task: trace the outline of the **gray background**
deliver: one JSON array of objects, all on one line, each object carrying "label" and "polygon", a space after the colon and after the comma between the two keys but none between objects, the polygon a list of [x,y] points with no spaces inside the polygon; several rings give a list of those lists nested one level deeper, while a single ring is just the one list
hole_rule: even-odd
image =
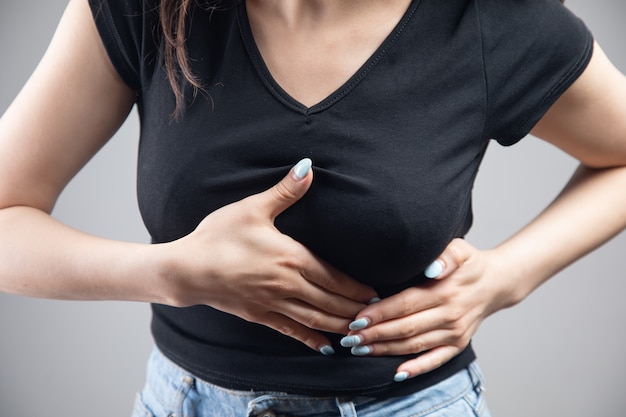
[{"label": "gray background", "polygon": [[[487,396],[494,416],[623,416],[626,412],[625,320],[626,234],[622,235],[557,276],[522,304],[488,319],[474,340],[487,380]],[[134,394],[142,387],[146,357],[151,349],[148,305],[116,302],[74,302],[39,300],[0,294],[0,417],[65,416],[129,416]],[[548,145],[530,137],[512,148],[491,147],[477,181],[475,197],[476,222],[468,240],[480,248],[489,248],[510,235],[546,205],[561,188],[577,163]],[[149,241],[137,210],[134,186],[138,125],[134,112],[124,127],[65,190],[53,215],[76,227],[101,236],[139,242]],[[41,57],[66,4],[66,0],[0,0],[0,111],[5,110]],[[626,72],[626,54],[624,50],[626,5],[622,0],[568,0],[569,7],[584,18],[616,65]]]}]

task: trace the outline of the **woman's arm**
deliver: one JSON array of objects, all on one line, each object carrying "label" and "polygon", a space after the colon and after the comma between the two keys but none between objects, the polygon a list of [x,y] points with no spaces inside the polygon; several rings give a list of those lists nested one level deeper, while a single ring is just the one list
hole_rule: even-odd
[{"label": "woman's arm", "polygon": [[[513,303],[520,301],[557,272],[604,243],[626,228],[626,106],[624,102],[626,95],[626,78],[613,66],[599,46],[595,45],[594,54],[588,68],[571,88],[562,96],[533,129],[532,134],[553,144],[578,159],[582,163],[563,191],[545,211],[526,227],[495,249],[496,254],[509,264],[517,266],[517,272],[524,277],[516,280],[516,291],[512,296]],[[515,260],[518,256],[530,262],[516,265]]]},{"label": "woman's arm", "polygon": [[[28,295],[61,298],[103,298],[111,295],[114,288],[122,292],[127,291],[122,282],[104,286],[104,281],[114,274],[112,260],[123,260],[128,244],[102,245],[102,240],[93,238],[66,227],[55,221],[48,215],[65,185],[106,142],[126,118],[134,102],[135,94],[120,79],[108,59],[97,33],[86,2],[73,0],[68,6],[44,57],[20,93],[0,120],[0,290]],[[94,268],[88,264],[91,258],[84,253],[103,252],[109,257],[108,268]]]},{"label": "woman's arm", "polygon": [[72,0],[42,61],[17,98],[0,120],[0,291],[30,296],[67,299],[97,299],[146,301],[181,306],[206,304],[280,331],[318,350],[329,345],[328,339],[315,329],[339,333],[347,330],[348,323],[376,293],[323,262],[298,243],[278,231],[273,222],[276,216],[304,195],[313,179],[306,160],[271,189],[227,206],[208,216],[191,234],[171,243],[156,245],[120,242],[92,236],[63,225],[49,215],[64,186],[106,142],[125,119],[137,95],[122,82],[109,59],[99,37],[86,0]]},{"label": "woman's arm", "polygon": [[357,317],[356,326],[366,328],[351,332],[344,344],[351,345],[358,343],[354,353],[374,355],[424,353],[398,368],[397,381],[432,370],[449,360],[467,346],[483,319],[497,311],[517,304],[556,273],[599,246],[626,228],[626,106],[623,99],[626,95],[626,79],[608,60],[598,45],[587,69],[553,106],[536,126],[532,133],[559,147],[580,160],[581,165],[567,186],[549,207],[519,232],[492,250],[480,251],[459,238],[451,243],[437,260],[445,266],[438,279],[425,286],[412,288],[364,309]]}]

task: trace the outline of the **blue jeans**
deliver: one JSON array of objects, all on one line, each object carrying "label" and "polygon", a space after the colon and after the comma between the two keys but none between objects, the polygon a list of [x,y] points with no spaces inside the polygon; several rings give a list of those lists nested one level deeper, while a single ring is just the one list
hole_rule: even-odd
[{"label": "blue jeans", "polygon": [[132,417],[391,417],[415,417],[419,416],[438,417],[490,417],[483,394],[483,382],[481,372],[477,364],[473,363],[468,368],[433,386],[409,396],[381,400],[367,397],[341,398],[330,397],[322,398],[271,392],[234,391],[215,386],[199,379],[182,369],[165,357],[159,350],[155,348],[149,360],[146,385],[136,400]]}]

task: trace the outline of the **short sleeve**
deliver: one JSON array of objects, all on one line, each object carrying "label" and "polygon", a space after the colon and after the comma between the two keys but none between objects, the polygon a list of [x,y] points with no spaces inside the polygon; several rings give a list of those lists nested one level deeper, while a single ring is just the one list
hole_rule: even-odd
[{"label": "short sleeve", "polygon": [[155,33],[154,26],[157,6],[149,4],[149,0],[89,0],[89,2],[96,25],[104,46],[113,65],[124,82],[135,90],[140,90],[142,86],[143,67],[147,62],[146,58],[156,49]]},{"label": "short sleeve", "polygon": [[512,145],[527,135],[549,108],[582,73],[590,60],[593,47],[593,37],[583,22],[557,0],[479,0],[480,10],[479,15],[482,34],[488,109],[486,128],[486,135],[504,145]]}]

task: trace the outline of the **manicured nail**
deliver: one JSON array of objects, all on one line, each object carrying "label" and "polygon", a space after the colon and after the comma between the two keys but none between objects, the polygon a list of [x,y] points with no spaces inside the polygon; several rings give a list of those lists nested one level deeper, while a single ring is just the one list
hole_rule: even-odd
[{"label": "manicured nail", "polygon": [[365,328],[370,324],[370,320],[366,318],[361,318],[350,323],[349,328],[351,330],[361,330]]},{"label": "manicured nail", "polygon": [[321,347],[320,352],[321,354],[326,356],[330,356],[335,354],[335,350],[330,346],[329,345],[325,345]]},{"label": "manicured nail", "polygon": [[301,180],[306,177],[306,176],[311,168],[312,164],[312,160],[308,158],[305,158],[301,160],[294,166],[293,172],[293,176],[296,181]]},{"label": "manicured nail", "polygon": [[406,380],[409,376],[409,373],[404,371],[403,372],[399,372],[395,374],[394,379],[395,382],[402,382]]},{"label": "manicured nail", "polygon": [[371,348],[368,346],[355,346],[351,348],[351,353],[356,356],[365,356],[371,353]]},{"label": "manicured nail", "polygon": [[374,297],[367,303],[369,304],[373,304],[381,301],[382,300],[378,297]]},{"label": "manicured nail", "polygon": [[362,338],[358,335],[349,335],[351,336],[346,336],[341,339],[340,342],[341,346],[346,347],[353,347],[358,346],[361,342],[362,344]]},{"label": "manicured nail", "polygon": [[443,271],[445,266],[443,262],[439,260],[436,260],[428,266],[424,272],[424,275],[428,278],[433,279],[438,277]]}]

